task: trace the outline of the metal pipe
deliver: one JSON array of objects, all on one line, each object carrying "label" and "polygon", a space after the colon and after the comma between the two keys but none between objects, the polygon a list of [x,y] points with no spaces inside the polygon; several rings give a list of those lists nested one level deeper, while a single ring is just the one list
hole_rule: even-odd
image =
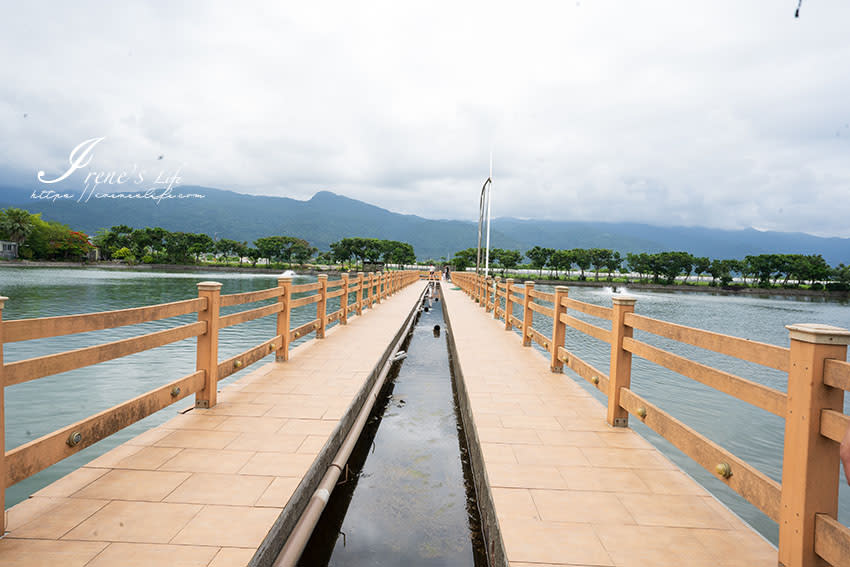
[{"label": "metal pipe", "polygon": [[[280,553],[273,563],[273,567],[295,567],[317,524],[344,467],[359,438],[383,386],[399,348],[410,332],[416,318],[413,314],[418,310],[414,308],[408,320],[405,330],[393,346],[392,350],[376,380],[374,385],[338,451],[321,480],[318,487],[311,497],[303,513],[294,527]],[[419,299],[421,304],[428,288],[426,287]]]}]

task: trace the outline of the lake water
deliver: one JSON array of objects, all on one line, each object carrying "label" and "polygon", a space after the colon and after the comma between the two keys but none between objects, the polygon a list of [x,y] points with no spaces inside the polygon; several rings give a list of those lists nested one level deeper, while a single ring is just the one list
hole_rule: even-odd
[{"label": "lake water", "polygon": [[[195,371],[195,339],[187,339],[155,350],[6,388],[6,448],[10,449]],[[207,280],[221,281],[223,294],[265,289],[276,285],[276,277],[264,274],[135,272],[120,270],[19,268],[0,268],[0,295],[8,296],[3,319],[41,317],[128,308],[197,297],[196,283]],[[633,390],[774,478],[780,480],[784,420],[635,357],[633,364]],[[810,298],[722,296],[702,294],[637,292],[636,313],[672,322],[788,347],[787,324],[824,323],[850,329],[850,309],[847,304]],[[137,434],[172,417],[178,409],[191,405],[190,398],[150,417],[8,489],[7,506],[13,505],[42,487]],[[6,362],[107,342],[197,320],[193,315],[108,330],[4,345]],[[769,539],[776,542],[776,525],[634,418],[631,425]],[[678,353],[783,391],[788,377],[783,373],[684,345],[675,345]],[[230,357],[275,335],[274,316],[221,330],[219,359]],[[608,371],[608,346],[568,328],[566,347],[602,370]],[[610,290],[571,287],[571,298],[610,307]],[[839,518],[846,524],[850,521],[850,492],[842,481]],[[314,318],[316,308],[312,305],[294,311],[292,327]],[[536,327],[549,336],[551,321],[536,314]],[[640,333],[636,337],[662,347],[672,342]],[[225,309],[224,313],[261,305],[257,303]],[[599,324],[598,320],[571,311],[577,317]],[[295,284],[313,282],[315,278],[296,278]],[[328,312],[337,308],[333,301]]]}]

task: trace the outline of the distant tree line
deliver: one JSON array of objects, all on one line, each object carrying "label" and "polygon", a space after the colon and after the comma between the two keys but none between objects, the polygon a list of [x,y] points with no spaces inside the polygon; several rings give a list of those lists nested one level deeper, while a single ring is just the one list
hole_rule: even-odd
[{"label": "distant tree line", "polygon": [[[850,267],[842,264],[832,268],[821,255],[787,254],[771,254],[749,255],[742,259],[711,259],[680,251],[651,253],[627,253],[624,258],[619,252],[602,248],[580,249],[557,249],[535,246],[526,252],[529,268],[537,269],[540,278],[547,267],[556,280],[561,272],[567,276],[577,269],[579,280],[586,280],[590,272],[596,282],[602,273],[606,281],[613,281],[617,273],[619,280],[629,283],[631,274],[637,274],[639,282],[672,285],[676,283],[687,284],[691,277],[711,276],[709,286],[730,286],[737,276],[746,285],[762,287],[796,287],[807,285],[813,289],[825,288],[835,290],[850,290]],[[490,250],[491,265],[503,272],[519,267],[520,251]],[[464,270],[475,266],[477,253],[475,247],[456,252],[451,262],[456,270]]]},{"label": "distant tree line", "polygon": [[414,248],[409,243],[371,238],[345,238],[330,245],[330,251],[319,254],[318,249],[305,240],[297,237],[277,235],[258,238],[252,244],[224,238],[216,240],[204,233],[174,232],[158,227],[136,229],[126,225],[119,225],[98,231],[93,238],[59,223],[43,221],[39,214],[31,214],[24,209],[8,208],[0,211],[0,239],[13,241],[19,244],[19,256],[26,259],[43,260],[83,260],[93,248],[98,248],[103,260],[119,260],[129,263],[191,264],[211,259],[216,262],[238,261],[240,266],[246,261],[255,267],[261,259],[269,264],[278,263],[291,267],[294,263],[303,266],[313,260],[328,265],[340,264],[349,267],[363,266],[365,262],[402,265],[416,263]]}]

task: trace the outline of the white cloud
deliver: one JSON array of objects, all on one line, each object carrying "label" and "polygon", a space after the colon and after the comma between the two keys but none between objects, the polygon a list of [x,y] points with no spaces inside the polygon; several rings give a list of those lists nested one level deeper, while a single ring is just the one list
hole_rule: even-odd
[{"label": "white cloud", "polygon": [[0,30],[0,170],[61,170],[72,147],[87,138],[105,136],[95,158],[100,169],[183,167],[184,183],[303,198],[323,188],[395,210],[435,218],[477,218],[477,194],[487,174],[489,150],[495,151],[493,214],[504,216],[764,228],[849,236],[850,150],[850,38],[844,29],[850,6],[841,0],[804,2],[800,19],[793,18],[796,2],[614,2],[585,0],[528,4],[438,2],[415,6],[394,2],[236,5],[220,1],[154,5],[82,2],[8,6]]}]

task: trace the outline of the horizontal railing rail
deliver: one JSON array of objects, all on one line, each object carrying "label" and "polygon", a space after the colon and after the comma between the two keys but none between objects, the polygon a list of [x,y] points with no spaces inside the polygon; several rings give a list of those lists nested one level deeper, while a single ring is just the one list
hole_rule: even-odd
[{"label": "horizontal railing rail", "polygon": [[[198,284],[199,297],[170,303],[98,313],[2,321],[2,309],[8,298],[0,298],[0,476],[0,505],[5,510],[5,488],[21,481],[134,423],[193,394],[197,408],[207,408],[216,405],[217,382],[272,354],[281,362],[288,360],[291,343],[313,332],[320,340],[331,323],[347,324],[349,313],[363,314],[363,309],[371,309],[383,299],[422,278],[423,271],[343,274],[339,280],[328,281],[328,275],[319,275],[316,283],[293,285],[292,278],[279,278],[276,288],[225,295],[220,294],[221,283],[205,282]],[[5,451],[5,410],[3,392],[7,387],[149,350],[197,336],[197,360],[196,371],[106,410],[59,429],[9,451]],[[197,312],[198,321],[103,344],[7,363],[3,360],[3,344],[109,329],[186,315]],[[273,337],[224,360],[218,361],[218,334],[219,330],[276,315],[277,327]],[[293,309],[316,304],[316,318],[294,329],[289,328]],[[275,302],[223,315],[220,308],[260,302],[269,300]],[[328,299],[338,298],[340,306],[333,313],[327,314]],[[0,519],[0,534],[5,527],[5,513]],[[294,299],[294,294],[308,294]]]},{"label": "horizontal railing rail", "polygon": [[[850,529],[837,521],[838,458],[837,443],[841,442],[850,427],[850,416],[843,414],[843,392],[850,389],[850,363],[846,362],[850,331],[821,325],[789,325],[791,347],[787,348],[657,320],[634,313],[636,299],[625,296],[615,296],[611,308],[581,302],[568,297],[568,288],[558,285],[553,294],[534,289],[534,282],[515,283],[509,278],[505,282],[470,273],[454,273],[453,282],[496,318],[505,320],[505,330],[519,329],[523,345],[539,344],[550,354],[552,371],[561,372],[565,365],[609,398],[606,419],[610,426],[628,427],[628,415],[635,416],[779,524],[779,564],[789,567],[813,567],[825,561],[834,566],[850,564]],[[786,420],[781,484],[634,392],[631,385],[631,356],[637,356]],[[635,330],[717,353],[789,374],[786,393],[674,353],[675,346],[662,348],[634,337]],[[564,344],[567,326],[607,344],[611,351],[608,375],[580,358]],[[552,337],[532,327],[535,313],[552,319]],[[610,330],[567,314],[570,309],[605,321]],[[522,310],[522,317],[515,316],[514,309]]]}]

